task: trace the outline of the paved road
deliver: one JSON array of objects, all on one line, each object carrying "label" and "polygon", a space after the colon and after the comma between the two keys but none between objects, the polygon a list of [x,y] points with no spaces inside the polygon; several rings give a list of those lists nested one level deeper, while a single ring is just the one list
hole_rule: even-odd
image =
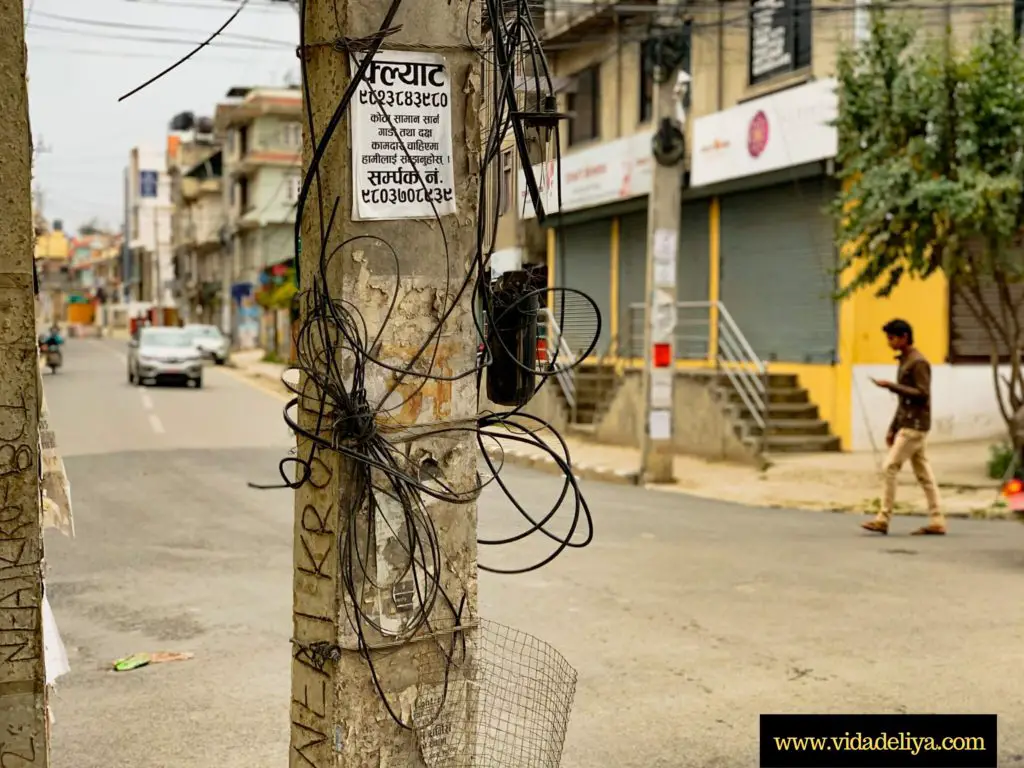
[{"label": "paved road", "polygon": [[[598,524],[593,547],[570,553],[544,571],[521,577],[482,577],[483,615],[532,633],[558,646],[581,673],[563,765],[567,768],[736,768],[756,765],[757,714],[763,712],[997,712],[1001,718],[1001,766],[1024,762],[1024,527],[1011,523],[958,522],[945,540],[919,540],[897,534],[881,540],[859,536],[854,518],[818,513],[755,510],[616,486],[585,484]],[[64,371],[44,381],[73,487],[77,540],[48,535],[49,589],[72,666],[55,699],[54,764],[57,768],[276,768],[286,765],[292,514],[287,493],[251,491],[244,483],[271,478],[290,440],[280,420],[280,400],[225,371],[210,369],[204,390],[135,388],[126,384],[122,344],[71,339]],[[147,649],[194,651],[195,660],[118,674],[107,671],[112,658]],[[529,504],[538,505],[558,490],[552,477],[508,469],[507,478]],[[486,532],[510,529],[511,508],[492,494],[481,507]],[[530,551],[482,552],[484,562],[510,567],[537,553]]]}]

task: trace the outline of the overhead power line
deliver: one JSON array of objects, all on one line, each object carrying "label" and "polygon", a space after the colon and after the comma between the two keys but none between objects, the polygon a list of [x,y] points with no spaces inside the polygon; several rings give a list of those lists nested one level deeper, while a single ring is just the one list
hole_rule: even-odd
[{"label": "overhead power line", "polygon": [[[150,31],[182,33],[204,35],[209,32],[194,29],[157,25],[134,24],[130,23],[105,20],[72,17],[40,11],[36,11],[36,16],[58,21],[95,27]],[[296,43],[278,39],[266,38],[241,34],[225,33],[219,36],[228,39],[273,45],[280,45],[294,47]]]},{"label": "overhead power line", "polygon": [[[157,44],[187,46],[195,46],[200,45],[202,41],[169,38],[111,34],[43,25],[33,23],[27,26],[30,31],[34,30],[94,38],[99,38]],[[256,51],[265,51],[272,48],[287,49],[296,47],[292,44],[280,41],[273,44],[265,43],[223,42],[211,42],[210,47],[229,48]]]}]

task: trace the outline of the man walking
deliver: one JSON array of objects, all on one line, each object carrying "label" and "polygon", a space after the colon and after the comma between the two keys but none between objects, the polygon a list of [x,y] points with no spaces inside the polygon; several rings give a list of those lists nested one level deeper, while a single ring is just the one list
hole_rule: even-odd
[{"label": "man walking", "polygon": [[946,531],[945,518],[941,511],[936,481],[926,454],[925,443],[931,424],[931,371],[929,361],[913,346],[913,330],[909,322],[895,318],[882,327],[889,345],[897,354],[899,363],[896,382],[871,379],[874,384],[897,395],[898,405],[886,439],[889,451],[883,466],[884,484],[881,509],[875,519],[862,525],[865,530],[882,534],[888,534],[895,498],[897,476],[904,463],[909,461],[925,496],[930,517],[929,524],[914,531],[914,535],[944,535]]}]

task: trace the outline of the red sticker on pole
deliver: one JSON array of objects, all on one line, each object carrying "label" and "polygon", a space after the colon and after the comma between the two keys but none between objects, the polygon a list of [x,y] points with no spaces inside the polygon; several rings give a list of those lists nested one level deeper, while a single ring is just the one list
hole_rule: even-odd
[{"label": "red sticker on pole", "polygon": [[653,345],[653,366],[656,368],[665,368],[671,365],[672,352],[670,344],[664,343],[657,343]]}]

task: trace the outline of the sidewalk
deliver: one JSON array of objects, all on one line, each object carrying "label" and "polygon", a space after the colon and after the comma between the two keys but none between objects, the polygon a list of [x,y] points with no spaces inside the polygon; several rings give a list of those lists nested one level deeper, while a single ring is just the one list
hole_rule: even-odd
[{"label": "sidewalk", "polygon": [[[880,503],[881,485],[880,464],[884,456],[862,453],[781,454],[771,457],[771,465],[763,471],[753,467],[682,456],[674,458],[676,484],[649,486],[657,490],[680,493],[752,506],[857,513],[873,513]],[[929,455],[943,495],[944,511],[951,517],[1012,518],[999,496],[999,482],[987,477],[988,442],[971,442],[932,446]],[[571,463],[578,478],[633,485],[639,466],[639,450],[607,445],[562,436],[568,446]],[[263,351],[255,350],[233,354],[230,364],[286,395],[288,391],[281,381],[284,365],[262,362]],[[560,469],[542,449],[504,440],[505,462],[559,474]],[[900,475],[896,515],[926,515],[922,495],[908,466]],[[558,441],[550,434],[540,433],[550,447],[558,451]],[[496,465],[501,458],[497,450],[491,452]],[[288,375],[297,378],[297,372],[289,370]]]}]

